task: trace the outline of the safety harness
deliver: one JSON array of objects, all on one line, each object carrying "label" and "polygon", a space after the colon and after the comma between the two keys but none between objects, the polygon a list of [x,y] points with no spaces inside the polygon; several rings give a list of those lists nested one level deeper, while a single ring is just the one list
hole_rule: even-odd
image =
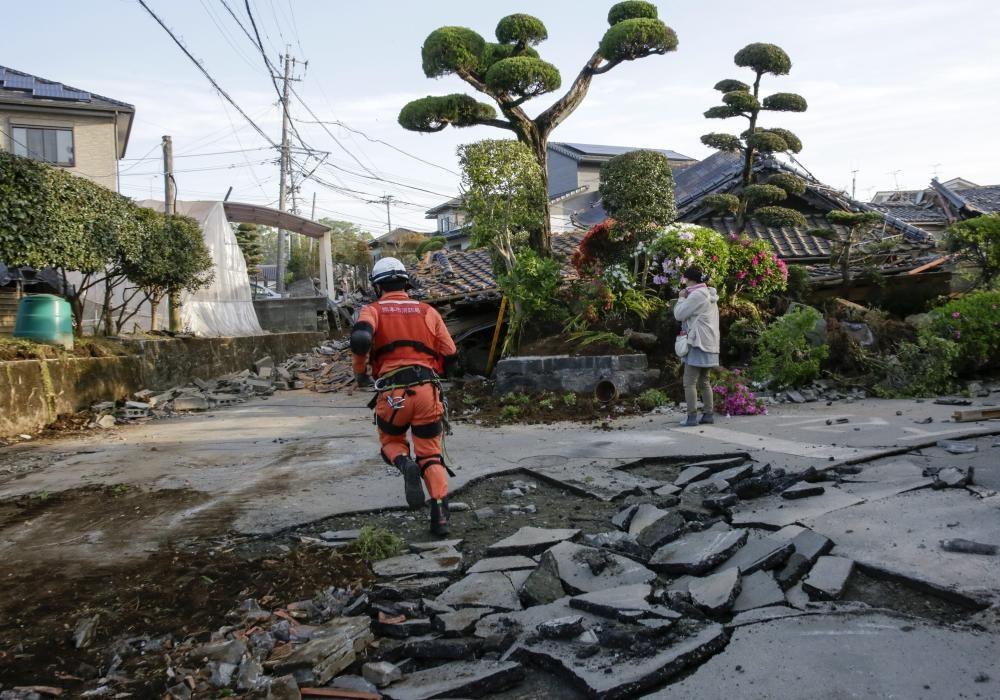
[{"label": "safety harness", "polygon": [[[388,434],[396,436],[405,434],[408,430],[412,430],[414,437],[432,438],[442,434],[446,436],[452,434],[447,397],[441,385],[441,377],[430,368],[418,365],[410,365],[390,370],[376,380],[374,384],[375,394],[367,407],[374,411],[380,399],[384,399],[393,411],[388,421],[375,414],[374,421],[379,429]],[[405,406],[406,397],[416,395],[413,387],[423,384],[433,384],[437,398],[443,406],[442,419],[429,424],[417,425],[395,425],[396,414]],[[447,453],[445,445],[445,437],[442,437],[442,454],[429,455],[422,457],[421,474],[432,465],[439,464],[453,477],[457,476],[446,463]],[[391,465],[383,451],[382,458]],[[411,344],[416,341],[396,341]],[[388,346],[381,346],[380,351]]]}]

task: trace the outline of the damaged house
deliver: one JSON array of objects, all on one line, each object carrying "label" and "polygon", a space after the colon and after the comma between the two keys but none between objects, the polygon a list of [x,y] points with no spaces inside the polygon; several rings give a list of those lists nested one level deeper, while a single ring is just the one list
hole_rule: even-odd
[{"label": "damaged house", "polygon": [[[914,305],[950,290],[951,273],[943,268],[945,259],[937,249],[935,237],[923,227],[894,213],[894,206],[866,204],[820,182],[804,170],[773,157],[760,157],[754,169],[755,179],[762,181],[776,172],[793,173],[806,181],[806,191],[781,203],[805,214],[806,227],[769,227],[751,219],[744,228],[749,236],[767,241],[784,262],[808,267],[814,291],[819,296],[845,296],[856,301],[882,301],[888,293],[911,300]],[[489,344],[500,296],[487,250],[441,250],[417,267],[418,297],[440,306],[458,327],[457,339],[473,341],[475,345]],[[568,261],[586,231],[608,219],[597,190],[600,165],[614,155],[631,150],[574,144],[550,144],[550,189],[577,184],[563,207],[553,207],[553,254],[565,261],[564,276],[576,275]],[[741,187],[742,156],[721,151],[699,162],[666,151],[673,167],[678,220],[713,228],[726,237],[738,232],[734,216],[721,216],[704,204],[706,195],[737,193]],[[829,236],[817,235],[816,230],[832,231],[841,237],[846,232],[826,220],[826,213],[837,210],[882,212],[885,220],[868,235],[879,246],[878,265],[880,285],[868,285],[859,279],[846,290],[839,270],[831,265],[833,246]],[[560,152],[579,147],[575,159]],[[605,154],[601,160],[593,154],[603,149]],[[569,225],[556,225],[563,215]],[[452,200],[457,210],[461,202]],[[860,276],[865,270],[853,270]]]}]

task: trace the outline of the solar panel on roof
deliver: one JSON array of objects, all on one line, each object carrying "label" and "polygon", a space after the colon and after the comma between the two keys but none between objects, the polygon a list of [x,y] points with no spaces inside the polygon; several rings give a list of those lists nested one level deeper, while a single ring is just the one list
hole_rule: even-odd
[{"label": "solar panel on roof", "polygon": [[29,76],[10,75],[5,78],[5,87],[9,89],[33,89],[35,85],[34,78]]},{"label": "solar panel on roof", "polygon": [[58,99],[89,101],[91,97],[89,93],[71,89],[59,84],[44,84],[36,83],[32,94],[37,97],[44,97]]}]

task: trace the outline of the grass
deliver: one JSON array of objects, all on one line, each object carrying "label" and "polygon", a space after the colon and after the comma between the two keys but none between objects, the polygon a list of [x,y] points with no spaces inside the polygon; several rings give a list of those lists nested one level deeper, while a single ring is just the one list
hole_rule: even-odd
[{"label": "grass", "polygon": [[377,561],[394,556],[402,551],[404,543],[402,539],[386,529],[373,526],[365,526],[361,530],[357,539],[353,544],[354,551],[362,558],[371,561]]}]

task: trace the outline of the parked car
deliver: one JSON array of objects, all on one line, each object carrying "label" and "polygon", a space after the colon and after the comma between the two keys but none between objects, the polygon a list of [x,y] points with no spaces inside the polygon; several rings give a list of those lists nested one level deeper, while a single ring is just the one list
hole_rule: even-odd
[{"label": "parked car", "polygon": [[282,295],[275,291],[263,285],[256,283],[250,283],[253,300],[274,299],[282,298]]}]

